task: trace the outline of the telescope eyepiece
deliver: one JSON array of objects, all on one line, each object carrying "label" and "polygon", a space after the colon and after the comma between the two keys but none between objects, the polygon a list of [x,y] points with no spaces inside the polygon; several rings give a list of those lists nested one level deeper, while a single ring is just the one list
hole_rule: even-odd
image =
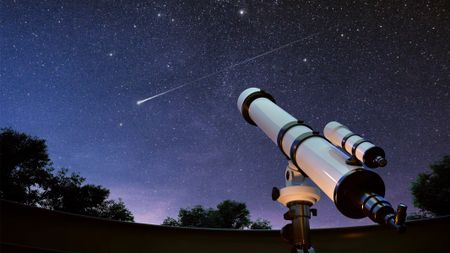
[{"label": "telescope eyepiece", "polygon": [[381,196],[377,194],[373,193],[365,193],[361,198],[362,208],[364,213],[372,220],[380,224],[389,226],[393,228],[399,232],[404,232],[406,228],[405,226],[406,214],[407,206],[403,204],[399,204],[395,212],[390,203]]},{"label": "telescope eyepiece", "polygon": [[405,226],[407,206],[403,204],[399,204],[397,208],[397,211],[395,217],[394,223],[399,227],[398,231],[401,232],[405,232],[406,230],[406,226]]},{"label": "telescope eyepiece", "polygon": [[374,163],[375,163],[380,167],[385,167],[387,165],[387,161],[384,157],[380,156],[378,156],[374,159]]}]

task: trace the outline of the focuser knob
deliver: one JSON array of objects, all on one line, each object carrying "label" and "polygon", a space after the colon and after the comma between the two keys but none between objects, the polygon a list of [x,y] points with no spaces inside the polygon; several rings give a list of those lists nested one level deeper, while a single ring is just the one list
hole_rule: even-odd
[{"label": "focuser knob", "polygon": [[404,232],[406,228],[405,226],[406,216],[407,206],[403,204],[399,204],[396,211],[394,223],[400,227],[399,231],[402,232]]},{"label": "focuser knob", "polygon": [[272,192],[272,196],[271,196],[273,201],[276,201],[280,196],[280,191],[277,187],[273,187]]}]

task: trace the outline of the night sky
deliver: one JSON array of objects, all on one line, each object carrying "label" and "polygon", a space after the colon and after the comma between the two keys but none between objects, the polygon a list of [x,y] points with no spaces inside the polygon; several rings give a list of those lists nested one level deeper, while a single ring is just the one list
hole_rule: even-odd
[{"label": "night sky", "polygon": [[[271,93],[285,110],[321,132],[328,121],[337,120],[385,149],[389,163],[387,167],[377,170],[386,183],[386,197],[394,206],[403,201],[414,212],[409,188],[418,173],[426,171],[429,164],[450,153],[450,7],[445,1],[233,1],[22,1],[0,1],[0,127],[9,127],[47,140],[49,152],[56,168],[64,167],[79,172],[89,183],[102,185],[110,189],[112,198],[122,198],[138,222],[160,224],[165,217],[177,215],[179,208],[200,204],[212,208],[226,198],[246,202],[254,220],[258,217],[269,219],[276,229],[286,223],[281,217],[287,209],[270,199],[272,186],[284,186],[284,172],[287,162],[278,149],[262,131],[244,121],[236,105],[238,94],[248,87],[260,87]],[[312,227],[328,227],[372,224],[368,219],[352,220],[341,215],[330,200],[324,194],[316,206],[319,215],[311,220]],[[184,87],[139,105],[136,101],[156,95],[187,83]],[[253,60],[248,59],[299,39],[303,40]]]}]

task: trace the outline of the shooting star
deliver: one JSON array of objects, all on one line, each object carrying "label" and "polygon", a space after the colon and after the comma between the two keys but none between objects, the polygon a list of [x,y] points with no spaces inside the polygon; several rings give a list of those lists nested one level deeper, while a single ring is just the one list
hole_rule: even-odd
[{"label": "shooting star", "polygon": [[308,40],[316,36],[326,32],[337,26],[333,26],[325,31],[315,33],[299,39],[295,40],[283,45],[252,57],[245,59],[241,61],[228,66],[224,68],[208,74],[194,80],[186,82],[168,90],[150,97],[137,101],[137,105],[141,105],[141,104],[177,90],[189,85],[193,84],[199,81],[218,74],[234,68],[238,66],[242,65],[257,59],[273,53],[303,41]]}]

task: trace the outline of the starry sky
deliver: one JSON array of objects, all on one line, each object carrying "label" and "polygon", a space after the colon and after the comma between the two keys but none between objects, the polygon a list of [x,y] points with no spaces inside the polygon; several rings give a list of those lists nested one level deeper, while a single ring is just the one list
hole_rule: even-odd
[{"label": "starry sky", "polygon": [[[337,120],[385,149],[389,163],[387,167],[376,170],[386,183],[386,198],[396,205],[400,202],[406,203],[411,211],[415,211],[409,189],[411,181],[431,163],[450,153],[450,43],[450,8],[446,0],[427,1],[113,1],[11,1],[0,1],[0,127],[7,127],[46,139],[54,166],[80,172],[89,182],[111,188],[111,198],[122,198],[138,222],[158,224],[167,216],[175,217],[180,208],[200,204],[212,208],[226,198],[246,202],[254,219],[261,217],[271,220],[274,228],[280,228],[286,223],[281,217],[287,209],[270,199],[272,186],[283,186],[286,160],[275,145],[257,128],[244,121],[236,106],[237,96],[247,87],[260,87],[271,93],[285,110],[321,132],[328,121]],[[313,228],[372,224],[368,219],[354,220],[342,216],[324,194],[316,206],[319,216],[310,220]],[[138,101],[187,83],[184,87],[139,105]],[[252,60],[247,60],[298,39],[302,41]]]}]

